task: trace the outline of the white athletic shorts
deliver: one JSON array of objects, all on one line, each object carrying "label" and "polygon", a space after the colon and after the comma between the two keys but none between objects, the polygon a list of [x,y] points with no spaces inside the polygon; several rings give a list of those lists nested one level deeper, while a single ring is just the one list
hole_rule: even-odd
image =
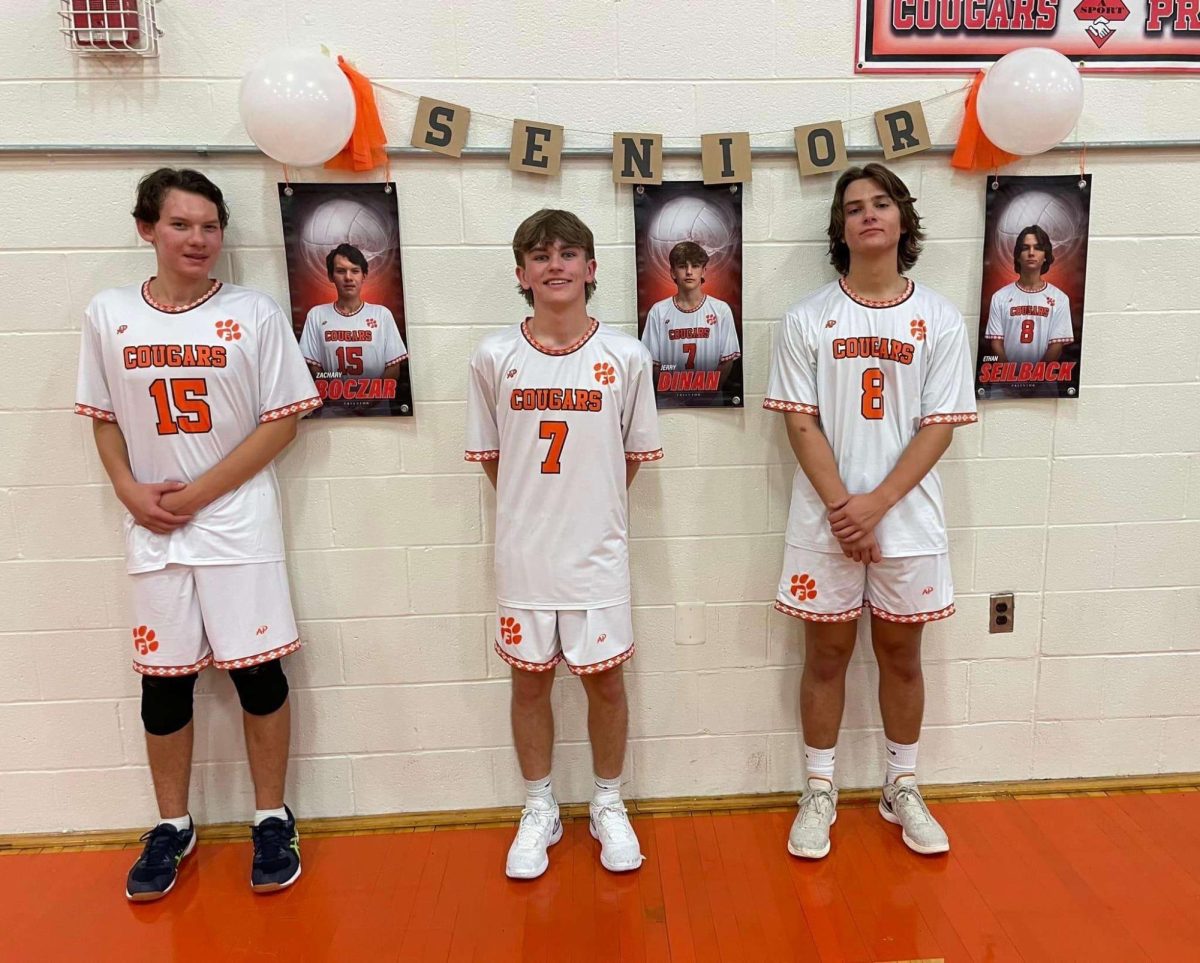
[{"label": "white athletic shorts", "polygon": [[142,675],[175,676],[197,673],[212,664],[221,669],[234,669],[263,663],[294,652],[301,646],[292,609],[286,567],[283,561],[191,566],[172,564],[160,570],[132,575],[134,669]]},{"label": "white athletic shorts", "polygon": [[594,674],[620,665],[634,654],[634,645],[630,602],[602,608],[571,610],[536,610],[515,608],[499,605],[495,650],[504,661],[519,669],[537,672],[552,670],[559,662],[565,661],[570,671],[577,675]]},{"label": "white athletic shorts", "polygon": [[787,545],[775,606],[777,610],[800,619],[821,622],[853,621],[868,607],[872,615],[884,620],[905,623],[922,623],[946,618],[954,613],[952,577],[947,553],[885,558],[876,563],[866,564],[855,562],[840,553],[829,553]]}]

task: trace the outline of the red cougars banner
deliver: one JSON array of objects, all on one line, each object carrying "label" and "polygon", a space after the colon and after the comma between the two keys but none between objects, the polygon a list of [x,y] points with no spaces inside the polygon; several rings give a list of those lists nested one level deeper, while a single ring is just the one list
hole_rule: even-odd
[{"label": "red cougars banner", "polygon": [[1010,51],[1031,45],[1056,49],[1088,71],[1152,71],[1179,72],[1200,70],[1200,0],[858,0],[856,72],[969,72],[986,66]]}]

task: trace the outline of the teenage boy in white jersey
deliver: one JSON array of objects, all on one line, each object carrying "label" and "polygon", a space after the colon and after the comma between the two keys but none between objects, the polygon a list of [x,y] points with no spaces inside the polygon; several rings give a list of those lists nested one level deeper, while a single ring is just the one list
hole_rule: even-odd
[{"label": "teenage boy in white jersey", "polygon": [[[314,306],[307,315],[300,339],[300,348],[319,386],[321,381],[342,381],[355,384],[362,380],[383,380],[385,395],[390,390],[393,397],[400,369],[408,354],[394,317],[387,307],[366,302],[361,297],[368,273],[368,261],[359,248],[345,242],[330,251],[326,259],[327,273],[337,292],[337,301]],[[388,401],[347,401],[327,405],[322,414],[360,415],[388,407]],[[333,399],[326,393],[326,402]]]},{"label": "teenage boy in white jersey", "polygon": [[950,843],[922,800],[914,775],[924,702],[920,647],[923,624],[952,615],[954,607],[940,484],[933,466],[949,446],[954,426],[976,421],[967,333],[960,313],[945,299],[902,275],[916,263],[924,233],[904,182],[879,163],[844,171],[836,186],[829,229],[831,261],[842,278],[817,290],[788,310],[778,332],[764,408],[784,412],[789,439],[800,465],[794,478],[783,568],[775,608],[805,621],[806,656],[800,687],[806,763],[806,788],[787,843],[791,854],[816,859],[828,854],[836,806],[834,752],[845,699],[845,677],[863,607],[870,609],[872,642],[880,672],[879,695],[885,735],[886,780],[878,807],[885,820],[902,825],[903,842],[919,853],[945,852]]},{"label": "teenage boy in white jersey", "polygon": [[1019,278],[996,291],[991,300],[985,336],[999,362],[1053,362],[1060,359],[1064,346],[1074,341],[1069,299],[1063,291],[1042,278],[1054,262],[1051,240],[1046,231],[1038,225],[1030,225],[1018,234],[1013,253],[1013,267]]},{"label": "teenage boy in white jersey", "polygon": [[713,390],[719,390],[741,352],[732,311],[727,303],[703,292],[704,272],[710,257],[700,245],[692,241],[683,241],[673,247],[669,255],[670,271],[677,288],[676,294],[653,305],[647,315],[642,338],[654,361],[654,379],[657,386],[660,367],[666,366],[672,371],[719,372]]},{"label": "teenage boy in white jersey", "polygon": [[581,678],[589,702],[588,723],[595,778],[589,829],[601,845],[601,864],[613,873],[637,869],[643,857],[620,795],[620,778],[626,750],[628,709],[621,665],[634,653],[630,600],[627,490],[641,463],[662,458],[649,355],[639,341],[589,317],[585,306],[595,287],[596,265],[592,233],[573,213],[543,209],[522,222],[513,239],[517,280],[534,313],[523,322],[482,339],[470,360],[466,460],[479,462],[497,491],[495,573],[498,602],[497,652],[512,668],[511,716],[515,746],[528,796],[505,868],[509,878],[537,878],[548,868],[548,847],[560,840],[562,829],[550,779],[554,724],[550,699],[555,667],[560,661]]},{"label": "teenage boy in white jersey", "polygon": [[141,179],[133,213],[139,235],[156,249],[157,271],[147,282],[99,292],[85,311],[75,411],[92,419],[98,454],[127,513],[124,520],[127,566],[132,578],[134,669],[142,675],[141,718],[161,821],[144,836],[145,848],[127,876],[126,896],[138,901],[160,898],[175,885],[179,863],[195,847],[195,829],[188,811],[193,735],[193,691],[198,672],[210,665],[229,670],[240,700],[256,803],[251,887],[262,893],[290,886],[301,874],[296,820],[283,801],[290,723],[287,681],[279,660],[300,646],[290,602],[274,458],[294,439],[298,418],[321,405],[285,314],[269,296],[211,279],[229,215],[219,188],[196,170],[163,168]]}]

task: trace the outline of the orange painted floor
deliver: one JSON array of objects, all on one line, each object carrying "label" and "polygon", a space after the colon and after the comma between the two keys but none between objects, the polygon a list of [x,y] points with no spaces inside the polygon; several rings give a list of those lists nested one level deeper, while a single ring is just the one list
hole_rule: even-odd
[{"label": "orange painted floor", "polygon": [[586,821],[571,822],[542,879],[516,884],[502,875],[511,827],[308,839],[303,842],[304,875],[296,887],[273,896],[256,896],[248,889],[249,844],[200,846],[188,860],[174,891],[160,903],[130,904],[123,898],[122,879],[135,853],[128,850],[7,855],[0,859],[0,960],[68,961],[488,961],[894,961],[899,960],[1200,961],[1200,792],[932,804],[954,846],[946,858],[911,854],[872,806],[841,806],[831,853],[823,862],[791,859],[784,848],[792,813],[689,814],[635,818],[647,861],[640,872],[617,876],[600,869]]}]

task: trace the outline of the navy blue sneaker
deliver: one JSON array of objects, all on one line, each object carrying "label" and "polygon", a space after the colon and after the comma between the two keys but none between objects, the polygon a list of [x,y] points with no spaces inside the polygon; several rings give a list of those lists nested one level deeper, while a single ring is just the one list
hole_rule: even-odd
[{"label": "navy blue sneaker", "polygon": [[139,838],[145,845],[144,850],[127,875],[126,896],[130,901],[150,901],[164,897],[176,883],[180,863],[195,848],[196,838],[194,824],[181,831],[168,824],[159,824]]},{"label": "navy blue sneaker", "polygon": [[299,840],[295,818],[290,809],[285,806],[287,821],[275,817],[269,818],[251,830],[254,850],[251,885],[254,892],[274,892],[290,886],[299,878],[301,871]]}]

